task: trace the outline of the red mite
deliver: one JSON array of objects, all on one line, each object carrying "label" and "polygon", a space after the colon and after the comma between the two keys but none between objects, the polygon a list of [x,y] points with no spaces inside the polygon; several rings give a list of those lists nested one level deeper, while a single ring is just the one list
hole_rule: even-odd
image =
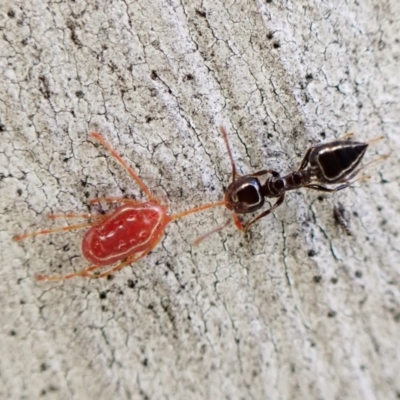
[{"label": "red mite", "polygon": [[[84,256],[92,265],[79,271],[65,275],[51,276],[37,276],[38,281],[51,281],[64,280],[79,276],[89,278],[102,278],[119,270],[126,266],[143,258],[159,243],[168,224],[173,221],[204,210],[227,204],[222,201],[193,208],[177,214],[167,215],[168,207],[155,197],[139,177],[105,140],[100,134],[93,132],[89,135],[99,141],[124,168],[141,189],[147,197],[149,201],[143,202],[128,199],[108,198],[91,199],[90,203],[97,203],[101,201],[110,203],[114,202],[122,204],[109,214],[102,215],[78,214],[48,215],[53,219],[62,217],[67,218],[84,218],[89,222],[59,228],[43,230],[14,237],[14,241],[19,241],[35,236],[89,227],[82,241],[82,252]],[[97,270],[116,264],[102,273]]]}]

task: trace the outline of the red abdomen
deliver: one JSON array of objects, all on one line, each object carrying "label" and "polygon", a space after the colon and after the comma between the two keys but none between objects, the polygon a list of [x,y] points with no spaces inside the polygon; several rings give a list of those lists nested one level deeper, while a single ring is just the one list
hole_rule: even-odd
[{"label": "red abdomen", "polygon": [[155,246],[158,242],[160,236],[171,219],[166,213],[165,207],[152,203],[139,203],[135,204],[129,204],[118,207],[107,219],[92,227],[87,231],[82,242],[82,252],[86,259],[95,265],[100,266],[106,266],[122,260],[129,256],[148,250]]}]

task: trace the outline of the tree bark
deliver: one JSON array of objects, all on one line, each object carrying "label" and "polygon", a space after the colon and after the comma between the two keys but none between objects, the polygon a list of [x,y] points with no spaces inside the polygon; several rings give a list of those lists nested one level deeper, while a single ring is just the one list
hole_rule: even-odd
[{"label": "tree bark", "polygon": [[[0,282],[0,398],[115,399],[392,399],[400,398],[400,330],[399,155],[400,9],[398,1],[332,2],[308,1],[203,2],[195,1],[100,1],[49,2],[31,1],[4,1],[0,6],[0,93],[0,182],[1,254],[2,278]],[[101,212],[87,201],[93,197],[143,197],[143,193],[108,153],[87,136],[92,129],[101,133],[174,213],[205,203],[221,200],[232,175],[228,155],[218,127],[226,127],[240,174],[267,168],[286,173],[297,168],[309,145],[333,140],[352,130],[361,142],[384,136],[367,150],[366,163],[390,152],[390,158],[361,172],[372,177],[333,195],[304,190],[288,193],[282,206],[254,226],[246,237],[231,226],[194,247],[195,238],[225,222],[230,212],[220,207],[174,222],[167,229],[164,239],[145,259],[121,270],[112,279],[92,280],[78,278],[59,283],[36,282],[37,274],[66,274],[89,265],[79,250],[84,231],[71,231],[13,243],[12,235],[64,224],[47,220],[48,213]],[[334,209],[343,207],[343,218],[352,235],[335,222]]]}]

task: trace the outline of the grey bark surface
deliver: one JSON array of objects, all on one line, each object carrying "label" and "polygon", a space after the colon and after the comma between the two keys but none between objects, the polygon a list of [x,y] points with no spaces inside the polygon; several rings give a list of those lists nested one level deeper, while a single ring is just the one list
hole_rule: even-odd
[{"label": "grey bark surface", "polygon": [[[0,7],[0,220],[1,265],[0,296],[0,399],[395,399],[400,397],[400,220],[400,104],[400,3],[396,0],[355,2],[289,1],[93,1],[55,2],[2,0]],[[145,183],[176,212],[220,199],[231,178],[230,164],[218,127],[226,126],[240,173],[269,168],[285,173],[296,168],[309,145],[332,140],[352,130],[362,142],[383,135],[385,139],[369,147],[365,162],[390,153],[389,159],[364,171],[372,177],[332,196],[304,190],[289,193],[283,205],[244,236],[232,226],[195,247],[193,239],[224,222],[230,213],[221,207],[170,224],[161,243],[143,260],[120,271],[112,280],[75,279],[59,283],[38,283],[37,274],[65,274],[89,265],[79,250],[83,230],[30,239],[16,244],[12,235],[58,225],[45,218],[50,213],[97,211],[87,203],[93,197],[143,197],[138,188],[108,154],[87,135],[97,129],[138,172]],[[352,236],[335,224],[332,210],[342,203]]]}]

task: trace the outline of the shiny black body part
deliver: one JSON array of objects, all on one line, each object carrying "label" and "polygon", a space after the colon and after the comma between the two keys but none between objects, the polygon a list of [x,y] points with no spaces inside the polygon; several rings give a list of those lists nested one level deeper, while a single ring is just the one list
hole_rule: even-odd
[{"label": "shiny black body part", "polygon": [[[369,144],[354,141],[338,140],[310,147],[307,151],[298,170],[281,177],[278,172],[271,170],[262,170],[248,175],[240,176],[236,173],[236,167],[230,150],[226,130],[222,126],[220,129],[224,137],[231,160],[233,178],[225,193],[226,206],[237,214],[243,214],[255,212],[263,207],[265,198],[278,198],[274,205],[263,212],[245,225],[235,224],[246,232],[252,224],[275,210],[284,200],[285,193],[290,190],[298,189],[303,187],[325,192],[336,192],[351,186],[351,181],[360,171],[359,165]],[[262,182],[259,178],[266,175],[272,175]],[[338,185],[335,187],[329,187],[325,185]]]}]

